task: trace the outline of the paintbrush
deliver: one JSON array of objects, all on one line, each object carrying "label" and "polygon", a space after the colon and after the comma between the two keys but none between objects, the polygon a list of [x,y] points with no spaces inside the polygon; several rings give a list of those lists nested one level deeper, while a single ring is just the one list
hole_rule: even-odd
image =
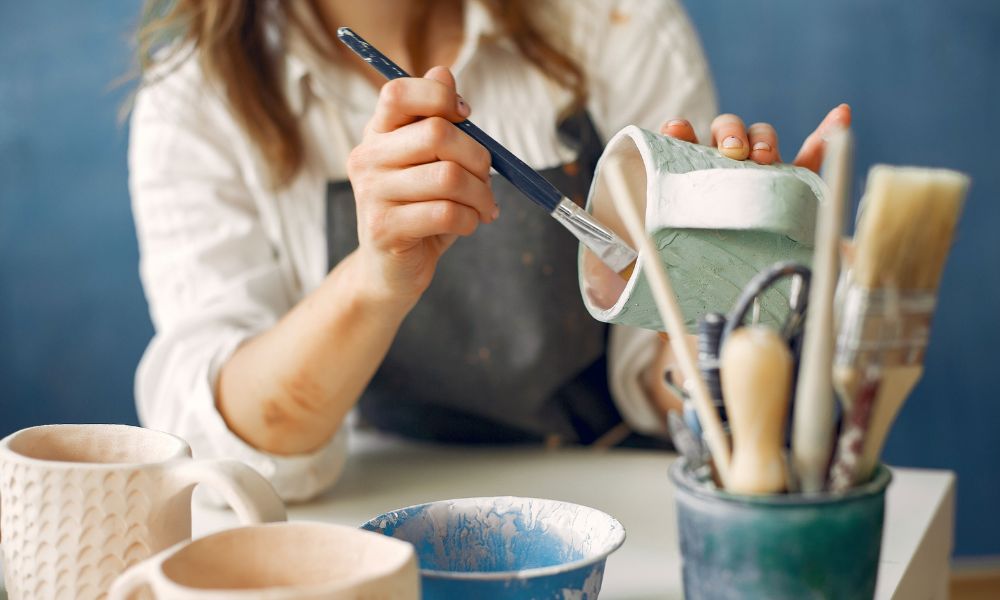
[{"label": "paintbrush", "polygon": [[820,492],[825,485],[834,439],[834,405],[831,368],[835,343],[833,324],[834,298],[839,270],[839,255],[842,235],[844,212],[850,187],[853,144],[850,130],[843,129],[831,135],[827,147],[823,175],[830,191],[825,202],[821,204],[816,226],[816,244],[808,305],[809,314],[806,321],[801,356],[800,368],[795,395],[792,434],[792,465],[798,489],[807,494]]},{"label": "paintbrush", "polygon": [[834,383],[847,412],[830,477],[830,488],[838,492],[869,478],[877,461],[890,426],[904,400],[920,378],[939,284],[969,183],[968,176],[951,170],[877,166],[871,168],[854,241],[853,261],[846,278],[834,366]]},{"label": "paintbrush", "polygon": [[625,175],[619,162],[611,161],[603,168],[611,197],[618,199],[616,204],[625,227],[647,259],[645,273],[652,292],[653,298],[665,326],[671,348],[675,354],[695,408],[720,481],[725,488],[730,474],[730,454],[729,443],[707,386],[700,373],[694,353],[685,340],[686,331],[683,316],[664,266],[659,260],[655,244],[647,233],[637,209],[639,203],[634,200]]},{"label": "paintbrush", "polygon": [[[627,279],[630,275],[638,254],[613,231],[564,195],[552,184],[490,136],[468,120],[453,124],[489,150],[493,168],[529,198],[548,212],[609,267]],[[390,80],[410,76],[391,60],[349,28],[340,27],[337,34],[340,41],[386,78]]]}]

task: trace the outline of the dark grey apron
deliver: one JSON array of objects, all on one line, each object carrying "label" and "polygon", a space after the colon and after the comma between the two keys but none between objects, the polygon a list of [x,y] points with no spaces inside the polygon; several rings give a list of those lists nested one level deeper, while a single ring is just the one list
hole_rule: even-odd
[{"label": "dark grey apron", "polygon": [[[607,327],[591,318],[582,303],[577,282],[577,240],[505,180],[495,176],[491,184],[502,214],[499,220],[456,242],[440,260],[432,284],[403,323],[385,359],[360,400],[361,419],[374,427],[421,439],[473,443],[537,442],[554,434],[569,442],[589,443],[622,420],[608,392],[605,355]],[[560,190],[582,205],[603,145],[588,115],[582,112],[559,125],[560,136],[577,151],[577,161],[541,172]],[[358,246],[355,203],[349,182],[330,182],[327,195],[328,260],[331,268]]]}]

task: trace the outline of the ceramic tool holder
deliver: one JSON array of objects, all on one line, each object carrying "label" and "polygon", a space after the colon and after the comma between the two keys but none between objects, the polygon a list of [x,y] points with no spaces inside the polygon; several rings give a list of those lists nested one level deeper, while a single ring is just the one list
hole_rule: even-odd
[{"label": "ceramic tool holder", "polygon": [[875,590],[884,516],[885,491],[892,476],[884,466],[878,467],[872,480],[843,494],[822,493],[808,496],[798,494],[738,495],[719,490],[710,484],[700,483],[681,458],[669,470],[674,485],[682,563],[685,598],[689,600],[760,598],[872,598]]},{"label": "ceramic tool holder", "polygon": [[112,581],[128,567],[165,548],[191,537],[191,497],[196,484],[206,483],[232,506],[243,524],[285,520],[285,506],[266,480],[250,467],[236,460],[192,460],[190,447],[181,439],[166,433],[122,425],[49,425],[22,430],[0,441],[0,529],[4,559],[4,580],[10,600],[34,600],[57,599],[96,600],[105,598]]},{"label": "ceramic tool holder", "polygon": [[[613,137],[599,161],[586,208],[635,248],[637,244],[622,221],[622,204],[631,198],[658,250],[660,263],[665,265],[688,331],[694,334],[698,318],[709,312],[726,311],[738,298],[744,284],[760,271],[777,261],[792,261],[807,265],[811,262],[817,206],[826,196],[826,185],[814,172],[788,165],[761,166],[751,161],[737,161],[722,156],[714,149],[684,142],[629,125]],[[593,254],[581,246],[579,267],[580,286],[585,305],[592,316],[601,321],[663,331],[665,326],[655,306],[642,255],[627,281],[610,272]],[[778,326],[786,316],[790,292],[787,285],[770,289],[760,298],[761,323]],[[625,195],[612,193],[607,180],[608,167],[613,164],[622,170],[631,190]]]}]

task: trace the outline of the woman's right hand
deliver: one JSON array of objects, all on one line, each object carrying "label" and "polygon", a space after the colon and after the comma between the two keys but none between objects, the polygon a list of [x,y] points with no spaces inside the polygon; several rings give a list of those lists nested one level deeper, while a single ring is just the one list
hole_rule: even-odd
[{"label": "woman's right hand", "polygon": [[403,78],[390,81],[382,87],[375,113],[366,127],[363,140],[351,153],[347,166],[357,205],[359,244],[358,253],[372,297],[410,309],[431,282],[438,260],[458,237],[472,234],[480,224],[493,222],[500,215],[489,184],[491,159],[485,148],[452,124],[468,118],[470,107],[456,92],[454,78],[445,67],[434,67],[422,78]]}]

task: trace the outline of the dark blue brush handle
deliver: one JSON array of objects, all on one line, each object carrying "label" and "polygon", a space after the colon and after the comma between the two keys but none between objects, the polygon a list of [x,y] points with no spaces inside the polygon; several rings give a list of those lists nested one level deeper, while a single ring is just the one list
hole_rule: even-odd
[{"label": "dark blue brush handle", "polygon": [[[493,168],[523,193],[551,214],[564,196],[556,188],[533,169],[470,121],[466,120],[454,124],[487,149],[491,156]],[[341,26],[338,30],[338,37],[348,47],[389,80],[410,76],[406,72],[349,28]]]}]

